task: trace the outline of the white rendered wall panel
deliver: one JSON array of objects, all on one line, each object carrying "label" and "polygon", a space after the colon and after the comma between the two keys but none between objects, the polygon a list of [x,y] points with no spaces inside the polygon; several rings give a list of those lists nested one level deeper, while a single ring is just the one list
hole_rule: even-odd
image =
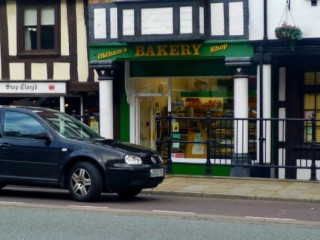
[{"label": "white rendered wall panel", "polygon": [[64,56],[69,56],[69,43],[68,24],[68,20],[67,7],[66,0],[61,0],[61,10],[60,8],[61,14],[61,55]]},{"label": "white rendered wall panel", "polygon": [[224,3],[212,3],[210,7],[211,9],[211,35],[214,36],[225,35],[225,30],[224,11]]},{"label": "white rendered wall panel", "polygon": [[200,28],[199,30],[200,34],[204,34],[204,7],[200,7],[199,10],[199,28]]},{"label": "white rendered wall panel", "polygon": [[134,9],[124,9],[122,13],[123,17],[123,24],[122,29],[124,37],[125,36],[131,36],[135,34],[134,27]]},{"label": "white rendered wall panel", "polygon": [[47,80],[48,76],[47,71],[47,64],[45,63],[31,63],[31,79],[34,80]]},{"label": "white rendered wall panel", "polygon": [[190,33],[191,34],[193,30],[192,17],[192,6],[189,6],[185,7],[180,7],[180,33],[182,34],[186,34]]},{"label": "white rendered wall panel", "polygon": [[78,52],[77,56],[78,68],[77,67],[78,73],[78,78],[79,82],[87,82],[89,74],[88,54],[87,47],[88,46],[87,41],[87,33],[85,19],[85,10],[84,6],[83,1],[77,1],[76,7],[77,25],[77,52]]},{"label": "white rendered wall panel", "polygon": [[25,64],[23,63],[9,63],[10,79],[13,80],[25,80]]},{"label": "white rendered wall panel", "polygon": [[70,80],[70,63],[56,62],[53,66],[53,78],[56,80]]},{"label": "white rendered wall panel", "polygon": [[169,7],[165,8],[149,8],[141,9],[141,31],[142,35],[161,34],[173,34],[173,8]]},{"label": "white rendered wall panel", "polygon": [[[263,37],[263,0],[250,0],[249,2],[248,0],[249,16],[249,39],[251,40],[255,40],[262,39]],[[279,1],[278,1],[279,3],[281,2]]]},{"label": "white rendered wall panel", "polygon": [[118,21],[117,8],[110,8],[110,38],[114,39],[118,38]]},{"label": "white rendered wall panel", "polygon": [[243,2],[232,2],[230,3],[229,4],[229,32],[230,36],[244,35],[244,13]]},{"label": "white rendered wall panel", "polygon": [[[8,37],[9,51],[9,55],[12,56],[16,56],[17,54],[17,12],[16,1],[14,0],[8,0],[7,3],[7,9],[8,29]],[[0,24],[4,24],[2,23],[0,23]]]},{"label": "white rendered wall panel", "polygon": [[104,8],[95,8],[94,11],[94,38],[97,39],[105,39],[107,36],[106,16],[106,9]]}]

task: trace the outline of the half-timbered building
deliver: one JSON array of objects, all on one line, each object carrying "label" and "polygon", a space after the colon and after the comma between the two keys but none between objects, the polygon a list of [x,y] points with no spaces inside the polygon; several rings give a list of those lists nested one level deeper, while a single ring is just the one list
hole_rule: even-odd
[{"label": "half-timbered building", "polygon": [[36,0],[0,0],[0,104],[41,106],[59,109],[71,114],[84,115],[87,109],[89,114],[98,117],[98,85],[94,80],[94,75],[88,64],[87,31],[87,25],[88,2],[84,0],[48,0],[44,1]]}]

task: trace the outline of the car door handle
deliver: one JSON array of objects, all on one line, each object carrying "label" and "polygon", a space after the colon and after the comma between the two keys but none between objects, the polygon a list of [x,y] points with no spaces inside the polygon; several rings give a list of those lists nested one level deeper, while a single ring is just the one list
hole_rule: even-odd
[{"label": "car door handle", "polygon": [[2,143],[1,145],[0,143],[0,147],[3,149],[7,149],[12,145],[8,143]]}]

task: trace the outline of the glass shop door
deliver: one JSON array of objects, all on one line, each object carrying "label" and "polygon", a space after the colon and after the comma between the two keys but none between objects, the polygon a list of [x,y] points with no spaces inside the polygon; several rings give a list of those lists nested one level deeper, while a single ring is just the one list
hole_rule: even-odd
[{"label": "glass shop door", "polygon": [[168,96],[150,96],[146,97],[138,97],[136,105],[137,106],[136,111],[136,119],[137,131],[136,140],[137,144],[156,150],[156,113],[159,112],[163,114],[167,111],[168,100]]}]

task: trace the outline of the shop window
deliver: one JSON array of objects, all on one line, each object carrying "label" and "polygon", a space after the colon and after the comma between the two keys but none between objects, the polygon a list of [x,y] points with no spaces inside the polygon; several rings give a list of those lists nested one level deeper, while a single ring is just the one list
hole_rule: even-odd
[{"label": "shop window", "polygon": [[[172,78],[172,115],[179,117],[191,117],[191,119],[182,119],[174,120],[173,125],[173,138],[178,139],[181,143],[174,143],[172,149],[174,158],[187,158],[191,159],[198,158],[206,158],[206,144],[183,143],[183,141],[198,142],[205,142],[207,137],[207,122],[204,120],[192,119],[192,117],[205,117],[209,111],[213,119],[211,129],[211,136],[214,140],[215,145],[211,154],[212,157],[219,158],[230,159],[233,151],[233,132],[234,94],[234,81],[232,77],[226,76],[221,77],[181,78]],[[250,118],[256,117],[256,78],[249,78],[249,110],[248,114]],[[250,139],[255,140],[256,136],[255,131],[250,131]],[[250,145],[249,152],[255,152],[255,147]],[[249,128],[251,130],[251,122]]]},{"label": "shop window", "polygon": [[20,1],[18,5],[18,29],[19,27],[18,36],[18,48],[20,54],[37,55],[45,55],[58,54],[58,39],[59,32],[58,23],[59,9],[57,1],[46,1],[46,3],[41,2],[27,1]]},{"label": "shop window", "polygon": [[[314,115],[318,120],[320,117],[320,72],[306,72],[304,78],[305,91],[304,96],[304,118],[307,119],[311,119]],[[312,127],[311,122],[305,122],[304,127],[304,142],[311,142],[312,140]],[[320,122],[317,121],[316,126],[316,142],[320,143]]]},{"label": "shop window", "polygon": [[212,117],[233,117],[233,81],[231,77],[222,77],[220,78],[181,78],[173,79],[172,84],[172,111],[179,115],[180,115],[180,112],[185,112],[187,116],[192,117],[204,117],[208,111],[212,111]]}]

